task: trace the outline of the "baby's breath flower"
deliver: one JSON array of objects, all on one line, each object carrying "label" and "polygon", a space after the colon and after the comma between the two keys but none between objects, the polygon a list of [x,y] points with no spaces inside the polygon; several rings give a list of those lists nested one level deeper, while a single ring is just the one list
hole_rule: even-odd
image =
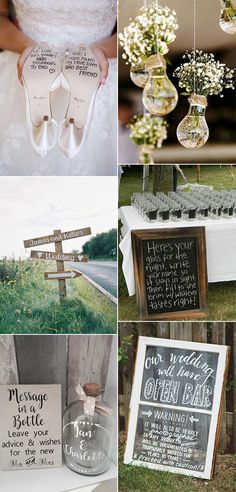
[{"label": "baby's breath flower", "polygon": [[135,115],[132,122],[128,125],[131,131],[130,134],[130,138],[133,143],[137,145],[149,145],[153,147],[161,148],[163,142],[167,137],[167,122],[163,118],[146,113],[142,116]]},{"label": "baby's breath flower", "polygon": [[208,54],[198,50],[193,50],[190,52],[187,51],[183,58],[186,61],[175,70],[173,75],[179,79],[179,86],[185,89],[188,94],[194,94],[203,95],[206,97],[210,95],[221,95],[224,89],[230,88],[234,90],[234,70],[229,68],[223,63],[216,61],[214,55],[211,53]]},{"label": "baby's breath flower", "polygon": [[167,7],[157,6],[154,4],[140,9],[139,14],[124,30],[124,32],[119,34],[120,43],[124,50],[126,58],[131,65],[135,66],[143,64],[148,57],[158,52],[164,56],[169,50],[168,45],[174,41],[176,37],[175,32],[178,28],[176,16],[176,12],[171,10]]}]

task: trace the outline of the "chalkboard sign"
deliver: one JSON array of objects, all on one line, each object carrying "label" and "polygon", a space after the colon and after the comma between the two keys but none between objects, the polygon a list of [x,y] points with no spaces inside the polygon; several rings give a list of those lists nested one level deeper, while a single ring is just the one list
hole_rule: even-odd
[{"label": "chalkboard sign", "polygon": [[139,341],[133,386],[130,407],[130,417],[127,443],[124,462],[130,464],[210,479],[213,473],[218,441],[223,392],[226,380],[229,356],[229,347],[223,346],[152,338],[140,337]]},{"label": "chalkboard sign", "polygon": [[61,419],[61,385],[1,385],[0,390],[0,469],[5,470],[15,470],[41,468],[53,468],[62,466]]},{"label": "chalkboard sign", "polygon": [[205,233],[204,227],[168,229],[156,229],[132,231],[132,241],[134,264],[134,270],[139,314],[139,318],[143,320],[180,319],[194,319],[201,318],[207,314],[207,279]]}]

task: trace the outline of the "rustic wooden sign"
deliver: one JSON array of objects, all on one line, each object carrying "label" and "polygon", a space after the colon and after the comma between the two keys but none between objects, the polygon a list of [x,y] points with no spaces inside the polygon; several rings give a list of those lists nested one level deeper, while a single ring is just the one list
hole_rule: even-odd
[{"label": "rustic wooden sign", "polygon": [[74,254],[63,253],[59,252],[60,253],[52,252],[38,251],[32,250],[30,254],[30,258],[48,260],[53,260],[60,261],[65,262],[63,261],[82,262],[87,262],[88,260],[88,256],[81,254],[80,255]]},{"label": "rustic wooden sign", "polygon": [[30,258],[48,260],[56,260],[57,272],[49,272],[44,275],[45,280],[57,280],[58,282],[60,301],[61,302],[67,297],[66,284],[66,279],[75,278],[81,275],[80,274],[71,272],[66,272],[64,266],[64,261],[81,262],[88,262],[88,256],[81,254],[69,254],[63,252],[62,241],[90,235],[91,231],[90,227],[66,232],[62,232],[61,230],[55,230],[52,235],[45,236],[24,241],[25,248],[48,244],[49,243],[55,243],[55,252],[47,252],[34,250],[30,252]]},{"label": "rustic wooden sign", "polygon": [[138,230],[132,231],[132,243],[134,263],[134,270],[139,316],[140,320],[181,320],[201,318],[207,314],[207,292],[208,288],[207,277],[205,231],[204,227],[190,227],[186,228]]},{"label": "rustic wooden sign", "polygon": [[70,279],[79,277],[83,274],[82,273],[72,270],[74,271],[53,272],[45,272],[44,275],[45,280],[53,280],[66,279]]},{"label": "rustic wooden sign", "polygon": [[3,470],[14,470],[40,468],[54,468],[62,466],[61,420],[61,385],[2,385],[0,389],[0,468]]},{"label": "rustic wooden sign", "polygon": [[88,228],[84,228],[66,232],[58,232],[58,234],[54,234],[27,240],[24,241],[24,247],[27,248],[36,247],[38,246],[47,244],[66,240],[70,240],[76,238],[82,237],[87,235],[91,235],[91,227],[86,227]]},{"label": "rustic wooden sign", "polygon": [[205,479],[211,479],[213,475],[220,430],[223,394],[225,388],[228,368],[230,348],[225,346],[152,338],[140,337],[138,347],[133,385],[130,406],[130,416],[127,442],[124,461],[127,464],[146,466],[150,468],[193,476]]}]

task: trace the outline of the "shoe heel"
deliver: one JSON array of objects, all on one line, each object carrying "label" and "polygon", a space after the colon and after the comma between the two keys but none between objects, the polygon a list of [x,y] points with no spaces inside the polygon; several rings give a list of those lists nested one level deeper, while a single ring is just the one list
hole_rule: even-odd
[{"label": "shoe heel", "polygon": [[49,124],[49,117],[44,115],[42,124],[38,127],[31,127],[32,131],[30,133],[31,143],[36,153],[43,159],[54,146],[56,140],[57,126],[56,122],[52,119]]},{"label": "shoe heel", "polygon": [[75,123],[73,118],[70,118],[67,126],[65,122],[61,122],[59,129],[58,140],[58,144],[60,149],[66,157],[71,158],[73,158],[78,153],[78,149],[80,145],[83,134],[83,132],[82,132],[76,128],[74,123]]}]

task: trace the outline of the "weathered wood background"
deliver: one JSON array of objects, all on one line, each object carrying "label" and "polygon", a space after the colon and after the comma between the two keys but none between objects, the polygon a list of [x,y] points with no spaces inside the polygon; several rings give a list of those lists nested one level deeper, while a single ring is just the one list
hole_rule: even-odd
[{"label": "weathered wood background", "polygon": [[[94,382],[100,385],[104,389],[103,400],[112,406],[114,422],[117,423],[117,410],[118,406],[117,395],[117,336],[106,335],[0,335],[0,384],[61,384],[62,390],[62,412],[67,405],[78,398],[75,392],[75,387],[78,383],[82,385],[87,382]],[[115,428],[113,452],[113,461],[117,462],[117,427],[115,423]]]},{"label": "weathered wood background", "polygon": [[236,453],[236,323],[229,323],[217,322],[213,323],[199,322],[156,322],[134,323],[129,322],[127,323],[119,323],[119,329],[120,345],[124,341],[125,337],[129,337],[130,345],[125,344],[126,358],[120,364],[119,370],[120,374],[119,381],[119,412],[121,425],[126,431],[128,426],[129,405],[132,387],[132,382],[138,338],[138,336],[150,336],[162,338],[207,343],[221,344],[231,346],[230,362],[227,385],[223,405],[223,414],[220,439],[219,452],[224,453],[229,452]]},{"label": "weathered wood background", "polygon": [[[72,401],[76,399],[75,387],[79,382],[82,386],[85,382],[95,382],[101,385],[105,392],[106,400],[114,406],[117,385],[116,378],[116,337],[109,335],[14,335],[0,335],[0,384],[62,384],[62,395],[63,409]],[[112,380],[114,384],[111,386],[111,376],[109,372],[113,374]],[[107,391],[107,384],[109,385],[110,391]]]}]

